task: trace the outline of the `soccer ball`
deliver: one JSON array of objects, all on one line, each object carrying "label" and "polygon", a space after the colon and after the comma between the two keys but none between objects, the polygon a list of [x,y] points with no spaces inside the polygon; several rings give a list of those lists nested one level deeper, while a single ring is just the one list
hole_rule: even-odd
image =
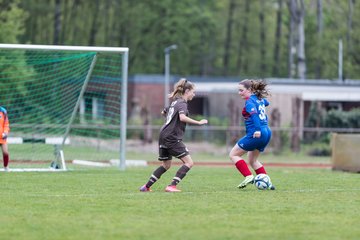
[{"label": "soccer ball", "polygon": [[271,180],[269,176],[265,174],[258,174],[254,179],[254,184],[257,189],[262,190],[267,190],[271,185]]}]

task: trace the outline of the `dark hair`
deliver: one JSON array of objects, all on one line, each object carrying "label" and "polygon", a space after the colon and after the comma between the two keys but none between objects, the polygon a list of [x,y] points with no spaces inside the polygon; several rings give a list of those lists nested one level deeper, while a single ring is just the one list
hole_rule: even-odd
[{"label": "dark hair", "polygon": [[185,92],[188,88],[190,90],[194,89],[194,84],[186,79],[185,78],[181,78],[174,86],[174,88],[173,92],[168,95],[170,99],[177,98],[183,96]]},{"label": "dark hair", "polygon": [[267,83],[263,80],[258,80],[247,79],[240,81],[239,85],[240,84],[242,85],[247,89],[249,89],[252,93],[256,95],[258,99],[260,99],[269,96],[270,94],[266,87],[267,87]]}]

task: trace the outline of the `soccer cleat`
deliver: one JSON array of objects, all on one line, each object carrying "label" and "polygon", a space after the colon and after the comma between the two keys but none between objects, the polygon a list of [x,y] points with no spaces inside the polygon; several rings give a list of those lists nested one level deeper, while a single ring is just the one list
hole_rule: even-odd
[{"label": "soccer cleat", "polygon": [[181,192],[181,190],[177,189],[175,185],[170,185],[165,188],[165,192]]},{"label": "soccer cleat", "polygon": [[140,187],[139,191],[140,189],[140,192],[151,192],[153,191],[149,188],[145,186],[147,185],[142,185],[144,186]]},{"label": "soccer cleat", "polygon": [[7,172],[9,172],[10,168],[9,170],[9,167],[4,167],[4,171]]},{"label": "soccer cleat", "polygon": [[250,176],[246,176],[244,180],[238,185],[238,188],[243,189],[241,188],[245,188],[248,184],[253,184],[254,182],[254,176],[252,175],[248,175]]},{"label": "soccer cleat", "polygon": [[268,189],[271,190],[275,190],[275,186],[271,184],[270,185]]}]

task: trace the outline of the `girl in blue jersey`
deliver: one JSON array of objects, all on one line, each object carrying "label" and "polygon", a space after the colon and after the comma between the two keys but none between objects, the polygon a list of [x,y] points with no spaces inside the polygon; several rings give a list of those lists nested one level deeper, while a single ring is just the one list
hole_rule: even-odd
[{"label": "girl in blue jersey", "polygon": [[[250,80],[246,79],[239,83],[239,94],[245,101],[245,105],[242,111],[242,114],[245,121],[246,135],[237,142],[230,152],[229,156],[238,170],[245,178],[238,186],[238,188],[244,188],[249,184],[254,183],[254,177],[245,161],[242,157],[244,154],[248,152],[248,161],[250,166],[254,169],[256,174],[267,174],[263,165],[257,160],[261,152],[263,152],[271,138],[271,131],[268,125],[268,119],[265,108],[270,104],[265,97],[269,95],[268,91],[266,88],[267,84],[261,80]],[[275,188],[272,184],[269,189],[274,190]]]}]

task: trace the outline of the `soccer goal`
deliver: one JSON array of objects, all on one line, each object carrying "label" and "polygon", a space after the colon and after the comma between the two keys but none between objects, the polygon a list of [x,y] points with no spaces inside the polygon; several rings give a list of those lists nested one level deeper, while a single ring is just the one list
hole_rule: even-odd
[{"label": "soccer goal", "polygon": [[24,171],[39,170],[63,171],[68,169],[66,163],[75,160],[98,161],[109,161],[113,159],[119,159],[118,165],[120,169],[125,169],[127,105],[128,61],[129,48],[34,45],[10,44],[0,44],[0,106],[6,108],[10,125],[10,133],[8,137],[8,145],[10,157],[10,170],[24,169]]}]

